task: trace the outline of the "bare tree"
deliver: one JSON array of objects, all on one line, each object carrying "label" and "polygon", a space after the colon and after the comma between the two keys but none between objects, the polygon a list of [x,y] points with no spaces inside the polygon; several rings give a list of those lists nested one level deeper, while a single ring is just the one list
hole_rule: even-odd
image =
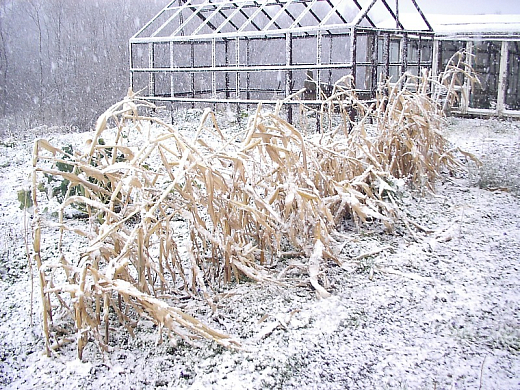
[{"label": "bare tree", "polygon": [[87,130],[100,113],[126,93],[129,79],[128,40],[135,31],[169,1],[165,0],[106,0],[100,1],[60,0],[0,0],[0,94],[2,101],[0,115],[5,116],[11,106],[13,115],[24,126],[39,124],[72,125]]},{"label": "bare tree", "polygon": [[44,99],[43,65],[43,40],[42,21],[41,17],[43,13],[42,10],[42,3],[38,0],[27,0],[26,6],[27,4],[26,10],[27,14],[34,24],[36,28],[37,32],[38,52],[38,69],[39,91],[38,112],[39,116],[43,122],[45,122],[44,109],[43,105]]}]

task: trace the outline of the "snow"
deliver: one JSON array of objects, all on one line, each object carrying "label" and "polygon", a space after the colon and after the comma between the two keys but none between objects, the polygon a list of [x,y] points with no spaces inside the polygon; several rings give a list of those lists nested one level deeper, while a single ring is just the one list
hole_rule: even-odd
[{"label": "snow", "polygon": [[[436,34],[440,36],[453,36],[464,33],[474,35],[490,33],[505,33],[513,35],[517,37],[520,30],[520,15],[516,14],[500,15],[493,14],[487,15],[465,15],[443,14],[427,14],[426,17]],[[404,27],[411,30],[420,30],[424,29],[424,23],[417,13],[400,13],[399,18]],[[395,20],[388,18],[377,25],[381,28],[395,28]]]},{"label": "snow", "polygon": [[426,16],[431,23],[435,32],[441,35],[447,35],[451,33],[460,33],[464,32],[468,33],[501,32],[509,32],[518,34],[520,23],[520,15],[453,15],[431,14]]},{"label": "snow", "polygon": [[[498,186],[494,191],[478,188],[474,166],[469,174],[458,177],[443,175],[436,186],[436,194],[420,195],[403,189],[402,200],[409,218],[434,232],[428,234],[416,231],[417,241],[404,226],[391,235],[372,225],[341,230],[343,269],[331,263],[326,273],[328,283],[323,287],[333,295],[321,299],[302,274],[302,285],[283,286],[244,283],[227,287],[220,292],[217,313],[213,314],[203,302],[187,302],[184,310],[193,313],[210,325],[240,338],[245,348],[236,352],[202,340],[198,349],[178,340],[166,338],[157,346],[157,330],[151,321],[140,321],[132,339],[124,329],[113,329],[110,343],[112,351],[102,354],[91,342],[84,350],[84,361],[78,361],[74,341],[55,351],[50,358],[43,355],[44,344],[40,324],[37,279],[32,287],[25,251],[24,212],[18,208],[17,191],[22,188],[28,189],[33,138],[44,136],[54,145],[82,146],[91,134],[64,134],[39,127],[17,136],[0,140],[0,258],[0,387],[9,389],[60,388],[146,389],[150,388],[201,389],[334,389],[357,388],[520,389],[520,192],[508,192]],[[510,184],[519,183],[520,123],[505,120],[451,119],[444,130],[454,145],[480,156],[490,171],[495,166],[507,171],[501,160],[516,165],[508,171]],[[183,121],[182,126],[189,130],[191,123]],[[79,243],[71,243],[72,250],[78,250]],[[293,277],[299,277],[296,266]]]}]

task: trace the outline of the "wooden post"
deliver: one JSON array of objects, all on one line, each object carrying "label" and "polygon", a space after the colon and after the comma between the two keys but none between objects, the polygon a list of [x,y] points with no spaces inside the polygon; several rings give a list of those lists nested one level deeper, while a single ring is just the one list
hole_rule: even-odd
[{"label": "wooden post", "polygon": [[497,115],[503,115],[505,108],[505,101],[507,81],[507,76],[508,56],[509,52],[508,47],[509,41],[502,41],[499,74],[498,92],[497,99]]},{"label": "wooden post", "polygon": [[432,62],[431,73],[432,77],[433,77],[437,76],[440,60],[441,51],[439,50],[440,48],[440,42],[434,38],[433,43]]},{"label": "wooden post", "polygon": [[[461,113],[465,114],[468,112],[469,108],[471,89],[471,84],[470,80],[466,78],[462,87],[461,96],[460,107]],[[468,41],[466,45],[466,52],[468,53],[467,57],[468,67],[464,70],[469,71],[472,64],[473,59],[472,55],[473,51],[473,42]]]}]

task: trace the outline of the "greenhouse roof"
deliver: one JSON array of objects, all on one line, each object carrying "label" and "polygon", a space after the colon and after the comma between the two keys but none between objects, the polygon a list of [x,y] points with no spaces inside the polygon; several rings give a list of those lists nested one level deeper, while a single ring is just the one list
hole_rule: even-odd
[{"label": "greenhouse roof", "polygon": [[432,31],[431,27],[415,0],[401,0],[396,8],[396,2],[387,0],[174,0],[163,9],[132,38],[132,42],[141,42],[195,39],[207,39],[217,37],[230,39],[237,36],[262,36],[289,33],[306,35],[314,31],[326,31],[333,34],[335,30],[357,27],[377,28],[380,20],[394,19],[393,28],[400,30],[407,29],[400,21],[399,12],[403,4],[408,5],[408,10],[412,9],[417,19],[414,23],[418,31]]},{"label": "greenhouse roof", "polygon": [[520,37],[520,15],[431,15],[433,22],[436,34],[440,37],[448,39],[462,39],[460,38],[475,39],[518,40]]}]

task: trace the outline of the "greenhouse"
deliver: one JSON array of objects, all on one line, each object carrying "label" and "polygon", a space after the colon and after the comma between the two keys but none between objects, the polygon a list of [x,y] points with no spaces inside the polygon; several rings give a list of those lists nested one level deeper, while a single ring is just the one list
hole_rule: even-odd
[{"label": "greenhouse", "polygon": [[444,15],[433,15],[429,17],[436,32],[435,49],[437,61],[434,69],[442,69],[451,55],[455,52],[462,49],[472,54],[469,65],[477,75],[480,82],[479,84],[465,82],[460,92],[459,107],[455,108],[457,113],[472,115],[487,115],[520,116],[520,15],[473,15],[463,16],[463,23],[460,16]]},{"label": "greenhouse", "polygon": [[[333,84],[347,74],[354,77],[356,90],[369,96],[375,92],[378,81],[390,77],[396,78],[406,71],[418,73],[420,68],[432,66],[433,30],[415,0],[409,1],[420,27],[413,30],[407,29],[399,19],[399,7],[392,7],[387,0],[374,0],[363,3],[357,0],[342,1],[334,0],[241,0],[189,1],[175,0],[166,7],[130,40],[131,58],[131,80],[134,91],[140,91],[147,99],[194,103],[199,102],[211,103],[226,102],[253,104],[275,102],[287,98],[304,88],[303,99],[320,103],[330,92]],[[378,20],[393,20],[391,28],[378,28]]]},{"label": "greenhouse", "polygon": [[406,72],[417,75],[425,68],[436,74],[443,69],[453,54],[462,48],[474,55],[472,67],[481,81],[479,85],[461,80],[458,105],[454,111],[464,114],[513,116],[519,114],[519,23],[512,17],[496,15],[495,19],[484,17],[461,22],[461,16],[425,15],[415,0],[174,0],[162,10],[130,39],[130,71],[132,89],[148,100],[186,103],[190,105],[226,103],[249,104],[285,102],[287,106],[305,101],[308,105],[323,103],[332,92],[334,84],[340,80],[354,80],[353,85],[360,97],[373,99],[379,82],[387,80],[394,81]]}]

